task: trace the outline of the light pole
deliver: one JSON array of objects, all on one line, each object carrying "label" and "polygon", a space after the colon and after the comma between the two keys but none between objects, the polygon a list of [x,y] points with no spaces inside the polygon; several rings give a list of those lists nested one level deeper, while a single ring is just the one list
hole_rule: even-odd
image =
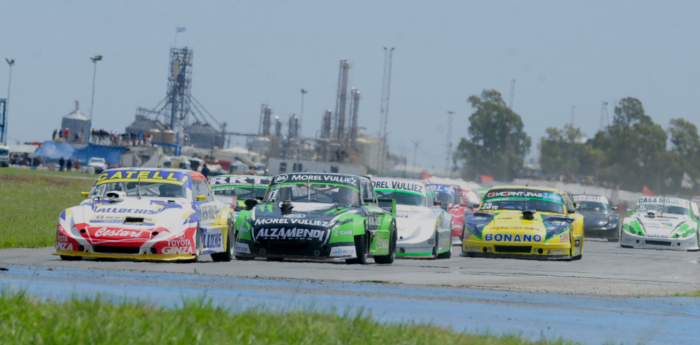
[{"label": "light pole", "polygon": [[88,164],[90,159],[90,148],[91,132],[93,115],[94,101],[95,86],[96,74],[96,69],[97,61],[102,60],[102,55],[97,55],[90,58],[94,65],[93,79],[92,88],[92,92],[90,112],[89,127],[86,135],[88,139],[87,142],[88,146],[86,164]]},{"label": "light pole", "polygon": [[303,137],[302,132],[303,117],[304,99],[304,95],[309,92],[301,87],[301,109],[299,123],[299,133],[298,133],[300,137]]},{"label": "light pole", "polygon": [[7,137],[8,129],[7,131],[8,122],[7,117],[8,119],[8,109],[10,97],[11,84],[12,74],[12,68],[15,62],[15,60],[6,58],[6,62],[8,63],[9,67],[9,75],[8,90],[8,94],[5,105],[5,114],[4,133],[0,133],[2,134],[3,144],[6,145],[7,143]]}]

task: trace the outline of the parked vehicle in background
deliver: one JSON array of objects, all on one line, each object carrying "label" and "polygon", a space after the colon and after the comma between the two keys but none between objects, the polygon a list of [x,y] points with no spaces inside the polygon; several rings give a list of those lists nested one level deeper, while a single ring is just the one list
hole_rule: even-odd
[{"label": "parked vehicle in background", "polygon": [[698,224],[700,213],[696,204],[684,199],[663,197],[643,197],[638,199],[632,214],[624,219],[620,240],[620,246],[627,248],[644,248],[686,250],[694,251],[700,249],[700,239],[698,233]]},{"label": "parked vehicle in background", "polygon": [[615,214],[606,197],[600,195],[574,194],[572,199],[576,204],[577,211],[584,216],[584,228],[585,236],[589,238],[604,238],[611,242],[618,242],[620,237],[620,224],[619,215]]},{"label": "parked vehicle in background", "polygon": [[431,185],[425,181],[401,178],[373,178],[372,183],[378,199],[395,199],[398,233],[397,250],[396,257],[435,258],[451,258],[452,230],[452,215],[440,207],[438,199]]},{"label": "parked vehicle in background", "polygon": [[584,245],[583,216],[577,213],[567,194],[560,190],[549,188],[533,188],[520,186],[496,187],[489,189],[479,209],[467,217],[466,230],[462,248],[463,256],[521,257],[525,258],[578,260],[582,258]]},{"label": "parked vehicle in background", "polygon": [[0,166],[5,167],[9,167],[10,161],[10,156],[9,147],[0,145]]},{"label": "parked vehicle in background", "polygon": [[92,167],[93,168],[94,168],[96,174],[99,174],[108,169],[108,167],[104,158],[96,157],[91,157],[88,163],[88,168]]}]

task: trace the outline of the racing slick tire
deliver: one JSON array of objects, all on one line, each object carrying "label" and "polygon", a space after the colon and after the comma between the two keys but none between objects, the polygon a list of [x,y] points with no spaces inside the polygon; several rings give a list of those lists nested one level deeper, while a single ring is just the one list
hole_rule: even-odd
[{"label": "racing slick tire", "polygon": [[382,264],[391,264],[394,262],[396,249],[396,243],[397,239],[395,222],[392,222],[390,226],[390,235],[389,254],[385,256],[375,256],[374,259],[375,263]]},{"label": "racing slick tire", "polygon": [[346,259],[346,264],[363,264],[361,265],[367,264],[367,260],[369,252],[369,237],[366,232],[365,234],[354,237],[355,246],[356,248],[356,254],[357,258],[353,259]]},{"label": "racing slick tire", "polygon": [[437,259],[450,259],[452,254],[452,247],[451,245],[449,249],[447,252],[443,253],[437,255]]},{"label": "racing slick tire", "polygon": [[234,255],[233,244],[233,233],[234,235],[233,226],[233,222],[229,218],[228,225],[228,231],[227,240],[225,244],[225,251],[221,253],[217,253],[211,254],[211,257],[214,262],[229,262],[233,259]]},{"label": "racing slick tire", "polygon": [[198,223],[197,227],[194,238],[193,237],[194,242],[195,254],[194,258],[186,260],[179,261],[179,262],[186,263],[194,263],[198,261],[202,251],[202,241],[201,239],[202,231]]},{"label": "racing slick tire", "polygon": [[435,237],[435,241],[434,239],[435,244],[433,250],[432,249],[432,254],[433,254],[431,259],[434,260],[438,259],[439,255],[438,256],[439,246],[439,234],[436,228]]},{"label": "racing slick tire", "polygon": [[78,256],[72,256],[60,255],[61,260],[68,261],[79,261],[83,259],[82,257]]}]

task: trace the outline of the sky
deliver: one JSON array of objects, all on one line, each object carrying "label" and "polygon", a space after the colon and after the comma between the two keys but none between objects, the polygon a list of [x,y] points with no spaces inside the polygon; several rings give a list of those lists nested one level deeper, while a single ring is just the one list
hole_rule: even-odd
[{"label": "sky", "polygon": [[[697,106],[693,101],[700,90],[700,47],[695,39],[700,30],[699,1],[377,1],[173,1],[41,1],[25,0],[3,3],[0,25],[0,58],[15,58],[8,112],[9,143],[46,140],[79,100],[83,113],[89,114],[93,69],[90,57],[99,54],[105,56],[97,65],[93,127],[121,131],[133,121],[136,107],[155,107],[166,95],[169,49],[175,45],[175,27],[185,27],[187,31],[177,35],[177,46],[194,49],[192,93],[230,131],[257,133],[260,105],[267,102],[282,119],[301,110],[301,88],[306,89],[303,119],[303,136],[316,136],[324,110],[335,108],[339,59],[351,60],[350,85],[360,90],[359,125],[362,133],[378,133],[384,56],[384,47],[394,47],[390,106],[388,122],[390,150],[413,158],[413,141],[420,141],[416,157],[418,165],[445,168],[448,111],[455,111],[451,139],[453,146],[466,135],[472,110],[465,99],[486,89],[497,89],[508,102],[513,78],[516,82],[512,108],[523,118],[526,133],[534,140],[529,158],[537,157],[537,143],[548,127],[561,127],[570,120],[575,105],[575,123],[590,137],[600,128],[602,102],[609,102],[607,110],[612,121],[614,102],[625,97],[638,97],[653,120],[667,129],[670,119],[682,117],[700,126]],[[9,67],[0,63],[0,98],[7,95]],[[232,144],[246,141],[238,136]]]}]

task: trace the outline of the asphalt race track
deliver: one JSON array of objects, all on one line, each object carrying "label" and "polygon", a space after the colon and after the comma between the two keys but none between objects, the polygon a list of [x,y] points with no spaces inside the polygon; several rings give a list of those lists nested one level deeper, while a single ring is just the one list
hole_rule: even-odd
[{"label": "asphalt race track", "polygon": [[313,307],[326,310],[331,308],[340,311],[365,309],[380,321],[393,322],[420,321],[449,326],[457,330],[497,333],[516,333],[534,339],[559,337],[594,344],[605,342],[626,343],[695,343],[700,332],[697,327],[700,322],[700,298],[650,297],[700,290],[700,253],[628,249],[604,241],[586,240],[583,260],[570,262],[533,261],[529,260],[465,258],[457,256],[457,246],[450,260],[398,260],[392,265],[348,265],[336,262],[287,261],[283,262],[264,261],[219,263],[208,261],[191,264],[83,260],[79,262],[65,262],[52,255],[53,248],[0,250],[0,265],[9,269],[0,273],[0,282],[3,288],[23,288],[38,296],[59,298],[99,293],[104,296],[136,298],[172,306],[182,300],[182,296],[209,296],[217,302],[244,308],[264,305],[274,309]]}]

